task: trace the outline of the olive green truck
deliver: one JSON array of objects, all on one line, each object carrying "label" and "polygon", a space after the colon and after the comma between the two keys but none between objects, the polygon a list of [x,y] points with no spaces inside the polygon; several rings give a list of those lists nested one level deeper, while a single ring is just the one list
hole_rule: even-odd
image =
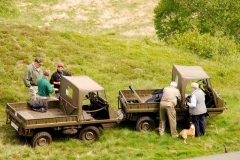
[{"label": "olive green truck", "polygon": [[[136,131],[151,131],[155,129],[155,121],[159,116],[159,101],[162,89],[148,89],[134,90],[131,86],[129,90],[119,90],[118,103],[118,111],[115,111],[108,103],[106,99],[106,94],[104,88],[87,76],[75,76],[67,77],[63,76],[61,80],[60,93],[60,100],[49,100],[47,112],[44,113],[33,111],[31,107],[27,102],[19,103],[8,103],[6,107],[7,121],[21,136],[31,137],[31,143],[33,147],[50,145],[52,137],[56,131],[65,134],[78,134],[79,139],[84,140],[82,141],[98,140],[100,136],[99,128],[106,129],[123,120],[133,121],[136,122]],[[206,95],[205,100],[208,116],[213,117],[219,115],[227,108],[225,102],[213,88],[211,85],[209,77],[200,66],[180,66],[174,65],[172,71],[172,81],[176,81],[182,97],[182,101],[176,106],[177,120],[181,120],[185,118],[189,117],[188,108],[186,105],[186,90],[189,84],[193,81],[199,83],[200,88],[204,91]]]},{"label": "olive green truck", "polygon": [[27,102],[19,103],[8,103],[6,107],[7,119],[7,123],[10,123],[13,128],[17,131],[19,135],[27,137],[32,137],[31,143],[33,147],[40,146],[44,146],[49,145],[52,141],[52,136],[55,131],[59,131],[63,134],[78,134],[80,139],[84,141],[88,141],[93,140],[95,141],[99,139],[100,135],[99,127],[106,129],[118,122],[118,117],[117,113],[107,102],[103,97],[105,96],[105,91],[103,87],[90,78],[86,76],[63,76],[61,79],[61,86],[59,90],[60,94],[60,100],[51,100],[47,101],[47,111],[43,113],[39,112],[33,111],[31,106]]}]

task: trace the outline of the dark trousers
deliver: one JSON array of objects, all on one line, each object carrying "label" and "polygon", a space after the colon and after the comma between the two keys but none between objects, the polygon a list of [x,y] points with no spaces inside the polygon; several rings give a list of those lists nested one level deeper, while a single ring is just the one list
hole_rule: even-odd
[{"label": "dark trousers", "polygon": [[192,115],[192,120],[195,126],[195,135],[196,137],[201,136],[205,134],[205,114],[200,114],[202,115]]}]

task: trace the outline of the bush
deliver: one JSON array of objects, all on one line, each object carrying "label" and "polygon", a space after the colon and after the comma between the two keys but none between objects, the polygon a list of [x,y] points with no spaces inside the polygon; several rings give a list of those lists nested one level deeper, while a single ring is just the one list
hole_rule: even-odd
[{"label": "bush", "polygon": [[188,50],[193,53],[202,56],[206,58],[212,58],[219,55],[234,55],[239,54],[240,49],[238,44],[235,41],[235,40],[223,35],[221,32],[217,32],[214,36],[212,36],[208,33],[204,34],[200,34],[198,30],[194,29],[193,31],[187,31],[184,33],[177,33],[171,36],[169,36],[167,40],[168,44],[172,45],[179,48]]},{"label": "bush", "polygon": [[240,5],[239,0],[193,0],[189,1],[175,0],[161,0],[157,6],[154,11],[155,15],[154,22],[157,33],[159,39],[164,39],[169,36],[177,32],[182,33],[189,30],[189,29],[198,28],[199,32],[203,34],[204,33],[208,33],[211,35],[215,35],[216,32],[221,32],[227,36],[234,36],[236,40],[240,40]]}]

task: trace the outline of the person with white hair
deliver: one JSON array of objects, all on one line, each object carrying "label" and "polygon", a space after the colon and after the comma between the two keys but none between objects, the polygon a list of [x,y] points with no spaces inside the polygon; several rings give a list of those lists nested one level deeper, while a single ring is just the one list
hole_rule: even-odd
[{"label": "person with white hair", "polygon": [[172,137],[178,137],[178,133],[176,129],[177,125],[176,118],[176,113],[175,106],[177,105],[177,101],[178,99],[181,100],[181,96],[180,92],[177,88],[177,83],[173,81],[173,82],[170,83],[170,86],[164,88],[163,90],[163,94],[160,103],[159,116],[159,135],[163,137],[166,126],[166,122],[167,118],[168,118],[170,129],[170,130]]},{"label": "person with white hair", "polygon": [[189,107],[189,112],[193,122],[195,126],[195,136],[197,137],[201,136],[205,134],[205,117],[207,110],[205,102],[205,93],[200,89],[199,88],[199,84],[195,82],[190,84],[193,91],[191,95],[190,102],[187,102],[187,104]]}]

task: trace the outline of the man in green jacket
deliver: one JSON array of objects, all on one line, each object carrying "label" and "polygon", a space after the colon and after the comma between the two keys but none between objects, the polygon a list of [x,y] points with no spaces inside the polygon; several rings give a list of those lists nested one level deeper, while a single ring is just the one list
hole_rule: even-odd
[{"label": "man in green jacket", "polygon": [[30,88],[29,89],[30,96],[32,100],[36,100],[37,95],[38,91],[38,87],[37,80],[43,76],[43,73],[41,69],[42,61],[43,60],[39,57],[37,57],[34,62],[27,66],[23,80],[26,87]]},{"label": "man in green jacket", "polygon": [[49,69],[48,71],[47,69],[44,73],[44,76],[42,78],[38,79],[37,83],[38,85],[38,99],[46,99],[50,98],[50,94],[54,92],[54,90],[51,86],[51,85],[48,80],[50,73]]}]

